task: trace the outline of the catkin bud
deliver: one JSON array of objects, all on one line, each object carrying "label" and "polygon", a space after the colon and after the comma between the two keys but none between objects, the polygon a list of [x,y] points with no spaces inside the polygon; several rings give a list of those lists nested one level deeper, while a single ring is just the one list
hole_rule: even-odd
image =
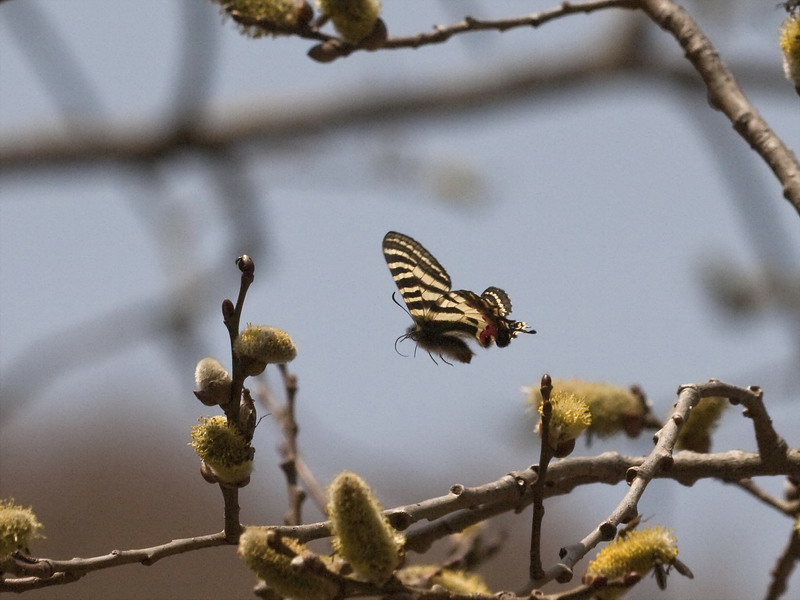
[{"label": "catkin bud", "polygon": [[253,449],[237,428],[229,424],[224,416],[201,417],[198,424],[191,429],[192,440],[190,444],[220,482],[236,485],[241,484],[249,479],[253,464]]},{"label": "catkin bud", "polygon": [[240,537],[238,547],[238,554],[247,564],[249,568],[275,592],[282,597],[297,600],[330,600],[338,595],[338,586],[334,581],[318,573],[308,571],[299,573],[297,566],[291,563],[296,557],[311,554],[310,550],[295,539],[279,536],[275,530],[267,527],[247,527]]},{"label": "catkin bud", "polygon": [[339,34],[348,42],[356,45],[373,32],[379,18],[381,5],[378,0],[318,0],[317,4],[323,14],[329,16]]},{"label": "catkin bud", "polygon": [[341,45],[337,40],[330,40],[313,46],[307,53],[310,58],[321,63],[328,63],[333,61],[342,56]]},{"label": "catkin bud", "polygon": [[406,585],[428,589],[435,585],[441,586],[451,592],[464,595],[478,594],[488,596],[493,593],[480,575],[461,570],[449,569],[434,565],[415,565],[404,568],[397,573],[398,579]]},{"label": "catkin bud", "polygon": [[780,33],[780,44],[783,54],[783,62],[785,75],[787,79],[793,82],[799,95],[800,93],[800,10],[789,14],[782,27]]},{"label": "catkin bud", "polygon": [[[548,430],[548,445],[557,452],[557,456],[567,456],[574,447],[574,440],[592,423],[592,416],[586,402],[576,394],[556,388],[551,391],[550,400],[552,410]],[[543,404],[540,400],[538,411],[541,415],[543,409]]]},{"label": "catkin bud", "polygon": [[220,362],[214,358],[208,357],[198,361],[195,372],[195,381],[199,390],[194,392],[195,396],[206,406],[223,405],[229,402],[230,398],[230,392],[231,378]]},{"label": "catkin bud", "polygon": [[[671,565],[676,561],[678,553],[677,542],[671,531],[659,526],[638,530],[629,531],[624,537],[618,537],[598,552],[596,558],[590,562],[583,577],[583,584],[592,585],[599,579],[612,580],[624,579],[629,573],[638,573],[641,578],[658,565]],[[595,596],[601,600],[615,600],[624,594],[626,590],[617,588],[600,589],[595,590]]]},{"label": "catkin bud", "polygon": [[724,411],[730,404],[727,398],[719,397],[708,397],[701,399],[699,403],[691,409],[687,419],[679,431],[675,446],[679,450],[690,450],[695,452],[706,453],[710,451],[711,445],[711,435]]},{"label": "catkin bud", "polygon": [[309,8],[303,2],[295,0],[213,0],[220,5],[224,13],[234,12],[250,21],[259,21],[258,25],[240,24],[241,32],[250,37],[257,38],[266,34],[275,35],[289,34],[307,21],[307,12]]},{"label": "catkin bud", "polygon": [[249,324],[235,340],[233,348],[239,359],[245,375],[252,376],[262,373],[268,364],[278,364],[290,362],[296,357],[297,350],[290,336],[282,330],[263,325],[257,326]]},{"label": "catkin bud", "polygon": [[[554,389],[574,394],[582,398],[588,404],[591,415],[591,423],[588,428],[589,433],[602,438],[611,436],[618,433],[624,432],[634,438],[641,430],[645,408],[642,402],[628,389],[624,387],[603,383],[585,381],[577,379],[557,379],[552,382]],[[529,402],[536,411],[541,403],[541,396],[539,388],[525,388],[529,393]]]},{"label": "catkin bud", "polygon": [[44,537],[39,533],[43,526],[37,519],[31,508],[25,508],[15,504],[13,499],[0,500],[0,559],[22,548],[26,548],[31,540]]},{"label": "catkin bud", "polygon": [[358,575],[369,581],[379,583],[387,580],[401,563],[403,555],[404,536],[393,529],[367,484],[356,474],[349,472],[342,472],[334,478],[329,487],[330,500],[327,508],[332,527],[334,549],[351,565]]}]

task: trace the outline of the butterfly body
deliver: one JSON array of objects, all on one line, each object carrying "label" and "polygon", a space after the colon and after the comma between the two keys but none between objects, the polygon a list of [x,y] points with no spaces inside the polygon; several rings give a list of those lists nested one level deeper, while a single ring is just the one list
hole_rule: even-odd
[{"label": "butterfly body", "polygon": [[493,342],[499,347],[505,347],[520,333],[536,333],[525,323],[512,320],[506,317],[511,311],[511,302],[504,290],[491,286],[480,295],[468,290],[452,290],[450,277],[438,261],[420,244],[413,239],[397,232],[388,232],[383,241],[383,252],[393,278],[404,300],[409,313],[414,322],[402,338],[408,338],[430,353],[435,353],[444,359],[448,358],[469,364],[474,353],[466,340],[475,340],[481,347],[488,348]]},{"label": "butterfly body", "polygon": [[437,323],[434,319],[417,323],[409,327],[405,336],[413,341],[420,347],[429,352],[437,354],[441,357],[456,360],[460,362],[469,363],[474,353],[462,336],[452,330],[444,323]]}]

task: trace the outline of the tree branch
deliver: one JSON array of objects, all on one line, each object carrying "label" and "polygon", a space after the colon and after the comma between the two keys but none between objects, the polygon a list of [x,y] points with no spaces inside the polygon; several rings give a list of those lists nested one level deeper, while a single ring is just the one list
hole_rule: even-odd
[{"label": "tree branch", "polygon": [[562,583],[571,580],[573,566],[601,541],[611,541],[616,535],[618,525],[638,516],[638,503],[650,481],[663,473],[672,473],[676,460],[672,453],[680,429],[685,422],[692,407],[706,397],[721,396],[729,398],[731,402],[744,404],[747,408],[746,415],[753,418],[760,457],[768,462],[783,463],[788,457],[788,446],[774,430],[761,398],[761,389],[752,387],[745,389],[712,380],[703,384],[681,386],[676,405],[671,417],[654,436],[656,444],[653,450],[641,463],[626,470],[625,479],[630,489],[611,514],[581,541],[561,549],[561,562],[552,567],[541,577],[530,582],[530,590],[554,579]]},{"label": "tree branch", "polygon": [[[422,520],[433,521],[408,531],[406,549],[424,553],[432,542],[462,530],[472,524],[509,511],[519,512],[532,502],[531,484],[537,479],[536,468],[531,468],[505,475],[497,480],[474,488],[455,485],[447,495],[385,511],[394,527],[403,529]],[[58,561],[47,559],[33,559],[32,565],[20,567],[20,574],[39,574],[36,581],[10,579],[0,582],[0,591],[20,591],[71,582],[90,571],[138,562],[148,565],[173,554],[229,544],[224,531],[213,535],[178,540],[143,550],[114,551],[105,556]],[[800,449],[790,449],[782,461],[773,455],[769,460],[757,454],[734,451],[715,454],[677,453],[671,470],[657,472],[654,477],[674,480],[685,485],[691,485],[698,480],[709,478],[727,480],[770,475],[800,475]],[[549,497],[567,494],[577,486],[598,483],[615,484],[623,480],[629,470],[643,465],[646,457],[626,457],[614,452],[607,452],[594,457],[563,458],[550,466],[545,494]],[[297,526],[277,525],[273,528],[282,535],[305,541],[330,537],[328,521]]]},{"label": "tree branch", "polygon": [[624,29],[613,33],[613,40],[603,48],[595,48],[591,55],[533,69],[528,59],[515,68],[493,68],[481,74],[471,73],[443,88],[438,80],[420,91],[401,91],[394,89],[384,93],[359,94],[338,99],[329,95],[317,104],[284,103],[277,106],[267,100],[257,103],[264,109],[244,111],[227,106],[214,121],[196,122],[191,132],[182,126],[165,132],[162,125],[152,126],[153,119],[127,127],[111,129],[106,123],[79,122],[80,136],[66,136],[45,132],[32,132],[11,140],[7,135],[0,150],[0,161],[4,171],[59,167],[116,161],[162,160],[187,149],[206,151],[247,143],[293,141],[356,125],[360,126],[425,115],[453,114],[456,110],[470,110],[535,93],[556,89],[563,92],[603,73],[622,73],[643,62],[634,60],[640,45],[641,20],[626,22]]},{"label": "tree branch", "polygon": [[[287,477],[290,511],[287,515],[286,525],[297,525],[301,524],[300,513],[300,506],[307,491],[321,512],[325,513],[328,500],[325,490],[320,484],[299,452],[296,439],[298,428],[294,415],[294,400],[297,390],[296,376],[289,374],[284,365],[279,365],[287,397],[287,405],[283,406],[278,403],[266,385],[259,385],[257,392],[257,397],[270,413],[274,415],[281,428],[284,438],[280,446],[280,450],[282,457],[281,467]],[[303,482],[305,493],[297,484],[297,477]]]},{"label": "tree branch", "polygon": [[788,582],[796,563],[800,562],[800,529],[793,527],[786,547],[771,572],[772,578],[766,595],[764,600],[777,600],[782,597],[788,589]]},{"label": "tree branch", "polygon": [[578,543],[565,546],[561,551],[561,562],[556,564],[540,577],[530,582],[532,588],[539,587],[554,579],[562,583],[572,580],[573,566],[601,541],[611,541],[616,535],[618,525],[629,521],[638,516],[638,504],[648,484],[658,473],[671,470],[674,463],[672,452],[680,429],[686,419],[691,408],[699,402],[700,396],[695,386],[684,386],[679,391],[679,397],[672,416],[655,435],[656,444],[652,452],[637,466],[629,468],[626,472],[625,479],[630,487],[627,493],[608,517]]},{"label": "tree branch", "polygon": [[127,550],[114,550],[105,555],[91,558],[75,558],[64,561],[45,559],[34,559],[30,561],[16,560],[11,563],[3,563],[3,570],[23,577],[7,579],[0,579],[0,591],[21,592],[73,582],[92,571],[128,564],[138,563],[149,566],[164,558],[175,555],[206,548],[229,545],[225,532],[202,536],[173,540],[164,544],[148,548]]},{"label": "tree branch", "polygon": [[299,525],[302,521],[302,505],[305,499],[305,492],[298,484],[297,453],[297,437],[299,430],[295,417],[295,400],[297,392],[297,378],[289,373],[285,363],[278,366],[286,392],[286,404],[278,413],[284,436],[281,451],[283,459],[280,465],[286,476],[289,498],[289,511],[284,520],[287,525]]},{"label": "tree branch", "polygon": [[550,446],[549,427],[553,409],[550,399],[550,394],[552,390],[552,383],[549,375],[544,375],[541,380],[540,390],[542,399],[541,413],[541,419],[539,427],[540,442],[540,457],[537,471],[538,476],[531,486],[533,508],[529,557],[529,580],[539,580],[544,574],[541,558],[541,529],[544,516],[544,487],[546,482],[548,465],[554,456],[554,451]]},{"label": "tree branch", "polygon": [[[324,63],[348,56],[357,51],[371,51],[393,49],[415,49],[425,46],[443,43],[457,35],[481,31],[494,31],[503,32],[518,28],[535,28],[555,19],[578,13],[588,13],[611,8],[636,9],[637,4],[636,0],[589,0],[584,2],[564,2],[552,8],[522,16],[502,19],[486,20],[468,16],[458,23],[445,26],[435,26],[433,31],[404,37],[387,37],[377,49],[369,40],[360,45],[353,45],[340,38],[321,33],[316,27],[301,28],[293,32],[300,37],[323,42],[309,51],[309,55],[318,60],[318,51],[324,49]],[[258,26],[259,20],[243,18],[240,14],[231,14],[237,21],[245,25]],[[268,32],[273,29],[274,24],[266,21],[265,28]]]},{"label": "tree branch", "polygon": [[750,479],[746,478],[733,483],[747,492],[757,499],[788,516],[794,516],[800,514],[800,501],[796,500],[792,501],[783,500],[770,494]]}]

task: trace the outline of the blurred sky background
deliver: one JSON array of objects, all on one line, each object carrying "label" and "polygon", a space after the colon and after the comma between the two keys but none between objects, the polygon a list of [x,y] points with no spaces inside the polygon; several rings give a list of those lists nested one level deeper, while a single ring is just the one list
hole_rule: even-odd
[{"label": "blurred sky background", "polygon": [[[197,417],[214,413],[192,396],[194,363],[209,354],[230,365],[229,344],[218,306],[238,291],[237,255],[247,252],[257,265],[242,319],[288,330],[300,349],[289,369],[299,377],[300,449],[319,480],[326,483],[342,468],[360,472],[388,508],[447,493],[451,484],[479,485],[537,461],[537,442],[520,387],[536,384],[543,373],[642,386],[662,417],[674,401],[678,385],[718,378],[737,385],[760,385],[778,432],[800,445],[800,308],[787,291],[800,274],[800,220],[769,170],[707,100],[675,41],[637,12],[608,11],[562,18],[540,28],[466,35],[415,50],[361,52],[326,65],[308,59],[309,41],[285,38],[248,39],[208,1],[15,0],[0,3],[0,184],[0,495],[34,507],[49,536],[32,548],[34,554],[62,559],[146,546],[222,529],[222,496],[200,478],[188,434]],[[764,596],[772,566],[788,541],[790,521],[732,486],[705,480],[690,488],[658,480],[647,491],[639,508],[648,521],[675,529],[682,558],[695,572],[694,582],[673,573],[663,594],[649,577],[629,597],[749,599]],[[514,302],[513,316],[538,330],[503,349],[479,350],[471,365],[436,365],[422,352],[404,359],[393,345],[411,321],[390,299],[395,289],[379,247],[387,230],[402,231],[423,243],[449,271],[455,288],[504,287]],[[785,14],[772,1],[704,1],[686,3],[764,118],[795,152],[800,148],[800,100],[782,74],[776,31]],[[75,584],[28,595],[32,598],[248,598],[255,579],[226,547],[92,574]],[[263,128],[223,147],[180,146],[157,156],[17,161],[8,158],[55,136],[78,147],[84,136],[165,136],[179,127],[238,127],[251,123]],[[626,491],[622,485],[585,487],[546,503],[547,564],[606,517]],[[385,0],[383,14],[391,35],[409,35],[471,15],[487,18],[515,16],[550,7],[553,2],[445,2]],[[245,524],[280,523],[287,502],[277,451],[280,433],[267,418],[256,431],[256,473],[239,497]],[[514,589],[526,582],[529,511],[492,522],[510,533],[504,554],[483,569],[493,589]],[[755,449],[752,428],[736,408],[727,413],[714,440],[714,450]],[[651,451],[650,433],[639,439],[578,442],[576,456],[614,450],[633,456]],[[587,61],[625,51],[617,67],[584,72]],[[733,289],[740,310],[718,301]],[[268,370],[266,380],[280,396],[280,379]],[[782,480],[760,482],[777,495]],[[322,518],[308,501],[306,520]],[[760,297],[736,291],[761,288]],[[789,597],[800,588],[795,572]]]}]

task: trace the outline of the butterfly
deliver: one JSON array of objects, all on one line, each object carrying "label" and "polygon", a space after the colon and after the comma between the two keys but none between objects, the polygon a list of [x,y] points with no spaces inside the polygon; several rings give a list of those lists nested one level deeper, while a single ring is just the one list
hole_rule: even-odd
[{"label": "butterfly", "polygon": [[487,348],[494,342],[498,347],[505,347],[520,333],[535,334],[527,323],[506,318],[511,311],[511,302],[505,291],[496,287],[489,287],[480,295],[468,290],[451,290],[451,280],[444,268],[419,242],[401,233],[390,231],[384,237],[382,246],[387,265],[414,322],[396,342],[409,338],[429,353],[435,353],[447,363],[447,358],[469,364],[474,353],[465,340],[473,339],[482,347]]}]

